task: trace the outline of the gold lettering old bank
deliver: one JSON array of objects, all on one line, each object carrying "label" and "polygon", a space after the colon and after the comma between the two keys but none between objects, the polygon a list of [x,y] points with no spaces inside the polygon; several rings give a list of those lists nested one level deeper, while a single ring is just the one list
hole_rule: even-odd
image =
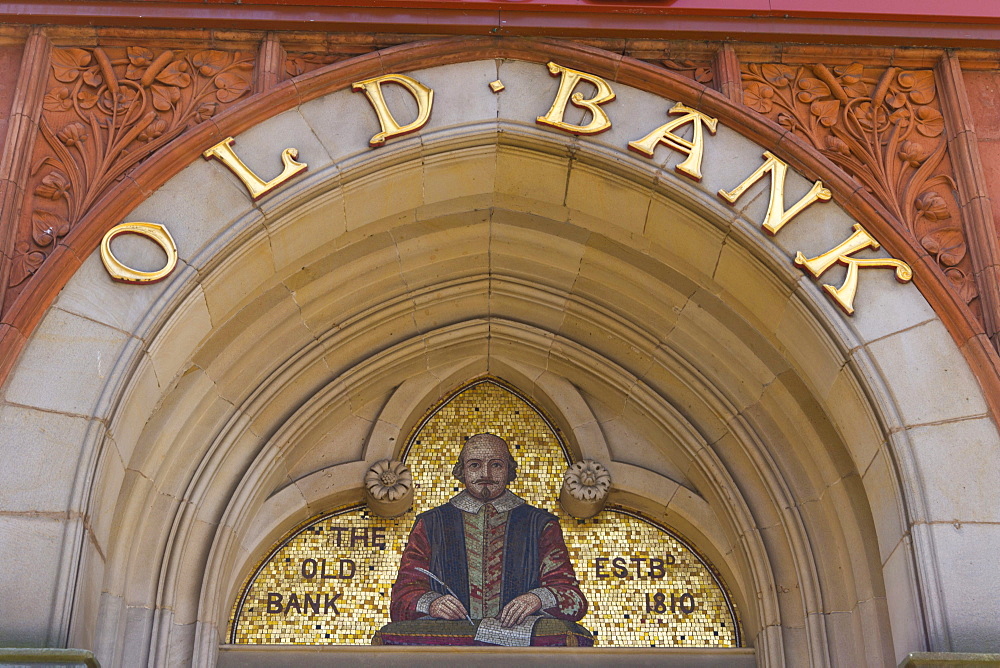
[{"label": "gold lettering old bank", "polygon": [[[173,272],[179,254],[165,226],[142,222],[125,222],[109,230],[102,241],[101,256],[109,275],[116,281],[141,284],[162,280]],[[612,119],[602,106],[616,99],[611,85],[601,77],[548,62],[549,74],[561,78],[555,97],[547,113],[536,118],[537,124],[575,135],[594,135],[612,128]],[[351,84],[353,90],[366,95],[382,129],[369,140],[370,148],[382,147],[390,139],[418,131],[429,122],[434,102],[434,91],[415,79],[401,74],[388,74]],[[793,263],[818,279],[836,263],[847,267],[846,277],[839,287],[824,283],[824,290],[847,315],[853,314],[860,268],[892,268],[899,283],[911,280],[913,271],[905,262],[892,258],[855,258],[854,254],[865,249],[880,249],[878,241],[860,224],[855,224],[853,234],[834,248],[811,259],[798,252]],[[705,134],[714,135],[719,124],[716,119],[682,103],[677,103],[666,112],[672,118],[643,137],[628,143],[626,148],[650,160],[660,145],[684,155],[684,160],[675,166],[676,173],[696,181],[701,181]],[[796,216],[814,203],[832,201],[832,193],[818,179],[804,196],[786,209],[784,192],[788,165],[770,151],[764,151],[762,163],[741,183],[729,190],[720,190],[717,195],[730,205],[734,205],[748,189],[766,176],[770,178],[769,205],[760,227],[770,235],[776,235]],[[235,140],[229,137],[202,152],[203,158],[219,160],[242,182],[253,201],[263,197],[307,170],[307,163],[299,161],[297,148],[283,148],[280,153],[283,169],[279,175],[268,181],[261,178],[240,159],[233,147]],[[147,272],[130,268],[116,258],[110,247],[110,241],[121,234],[134,234],[146,237],[158,245],[168,257],[165,265],[157,271]],[[383,94],[382,85],[395,84],[412,96],[417,108],[416,118],[401,123],[392,112]],[[566,122],[565,117],[570,104],[589,113],[589,121],[582,125]],[[590,84],[597,92],[589,99],[576,89],[582,81]],[[496,94],[505,88],[501,81],[490,83],[490,89]],[[678,134],[683,128],[688,137]]]}]

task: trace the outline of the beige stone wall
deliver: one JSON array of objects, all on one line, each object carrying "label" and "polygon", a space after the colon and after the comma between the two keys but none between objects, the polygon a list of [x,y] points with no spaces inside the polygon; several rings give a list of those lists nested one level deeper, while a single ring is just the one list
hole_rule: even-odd
[{"label": "beige stone wall", "polygon": [[[271,118],[236,138],[238,155],[261,175],[277,170],[279,150],[294,145],[309,172],[255,204],[225,166],[198,157],[126,218],[167,225],[178,245],[181,267],[164,283],[140,287],[110,282],[96,253],[85,261],[39,326],[4,390],[0,434],[6,456],[0,525],[5,536],[4,598],[21,613],[4,643],[92,646],[104,665],[212,665],[240,582],[273,541],[298,522],[359,494],[367,463],[390,456],[425,409],[449,389],[479,374],[492,373],[514,384],[553,415],[579,452],[610,466],[620,498],[683,531],[719,568],[732,588],[759,665],[893,665],[911,650],[997,650],[997,604],[985,582],[1000,544],[999,513],[991,483],[1000,464],[997,433],[966,361],[915,286],[896,284],[889,270],[864,270],[854,318],[845,317],[791,260],[797,250],[815,256],[845,239],[853,222],[834,202],[809,208],[772,239],[760,231],[768,185],[761,182],[732,209],[714,194],[739,183],[760,163],[763,149],[726,126],[708,139],[701,183],[674,173],[680,154],[661,149],[651,161],[623,149],[661,123],[673,102],[617,84],[610,132],[579,139],[533,123],[548,107],[558,83],[541,65],[490,60],[407,73],[435,90],[435,109],[425,129],[372,151],[366,142],[379,128],[365,97],[342,90]],[[135,240],[115,247],[130,264],[156,266],[156,251]],[[789,174],[788,202],[806,193],[810,182]],[[508,88],[497,96],[486,85],[498,77]]]}]

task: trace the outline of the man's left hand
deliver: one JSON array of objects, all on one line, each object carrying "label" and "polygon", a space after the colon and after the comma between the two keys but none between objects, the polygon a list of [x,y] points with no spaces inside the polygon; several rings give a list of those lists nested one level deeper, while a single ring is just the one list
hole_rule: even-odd
[{"label": "man's left hand", "polygon": [[541,609],[542,602],[536,594],[532,593],[526,593],[511,600],[504,608],[499,616],[499,620],[502,627],[510,627],[523,622],[525,618]]}]

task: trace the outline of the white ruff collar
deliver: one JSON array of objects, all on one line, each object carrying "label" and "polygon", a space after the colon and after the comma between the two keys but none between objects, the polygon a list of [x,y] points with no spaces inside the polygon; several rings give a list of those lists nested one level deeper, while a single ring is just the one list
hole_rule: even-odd
[{"label": "white ruff collar", "polygon": [[497,512],[508,512],[525,503],[525,501],[508,490],[505,490],[504,494],[496,499],[489,502],[482,501],[472,496],[468,491],[464,491],[450,500],[450,503],[461,511],[472,514],[477,514],[483,506],[487,503],[491,504]]}]

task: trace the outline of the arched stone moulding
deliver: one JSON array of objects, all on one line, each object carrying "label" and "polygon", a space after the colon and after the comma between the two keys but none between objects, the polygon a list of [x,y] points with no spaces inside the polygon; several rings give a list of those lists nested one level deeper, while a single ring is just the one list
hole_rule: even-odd
[{"label": "arched stone moulding", "polygon": [[[550,412],[583,452],[605,452],[633,507],[644,503],[696,542],[730,582],[761,665],[889,663],[914,647],[961,648],[966,620],[989,609],[948,572],[960,553],[980,554],[996,509],[935,493],[952,461],[942,444],[995,444],[996,432],[974,377],[933,310],[917,290],[876,271],[864,278],[864,308],[848,321],[788,261],[793,252],[829,249],[854,219],[834,204],[809,209],[772,241],[758,230],[764,197],[735,212],[713,196],[746,176],[742,164],[758,165],[761,148],[726,126],[707,146],[706,165],[719,165],[698,185],[672,175],[674,156],[649,162],[620,152],[620,139],[649,124],[635,109],[668,109],[670,102],[620,84],[618,127],[595,140],[577,140],[532,126],[537,104],[546,105],[553,81],[536,62],[500,62],[500,76],[537,96],[486,97],[492,106],[442,110],[422,133],[371,152],[363,147],[373,128],[337,119],[362,116],[363,102],[343,89],[261,122],[236,137],[248,164],[267,164],[275,136],[298,148],[311,169],[300,181],[253,205],[225,169],[197,158],[127,215],[167,221],[182,253],[183,270],[149,290],[110,284],[93,252],[65,285],[5,386],[3,442],[36,444],[21,456],[24,485],[42,473],[29,463],[47,455],[44,489],[74,488],[70,499],[13,494],[10,505],[36,514],[5,519],[11,530],[33,536],[38,575],[24,579],[32,597],[75,598],[72,619],[26,620],[59,642],[95,647],[113,665],[211,663],[242,573],[288,528],[355,493],[366,463],[449,389],[483,372],[503,377]],[[492,59],[411,72],[438,90],[496,78],[498,65]],[[914,385],[953,383],[944,397],[914,393]],[[986,493],[986,479],[965,471],[965,484]],[[807,180],[789,178],[789,198],[805,192]],[[63,523],[36,515],[38,510],[68,515]],[[38,424],[61,438],[39,438]],[[988,470],[988,447],[976,455]]]},{"label": "arched stone moulding", "polygon": [[[254,126],[261,121],[324,94],[347,88],[355,81],[374,76],[484,58],[513,59],[539,63],[555,58],[564,64],[695,107],[778,154],[810,179],[820,177],[846,211],[870,230],[892,256],[909,263],[916,271],[916,283],[940,316],[975,372],[991,403],[1000,393],[1000,362],[972,313],[958,300],[932,269],[934,264],[928,253],[892,228],[888,212],[845,173],[794,134],[737,104],[708,87],[647,63],[586,46],[546,40],[505,37],[461,37],[406,44],[363,55],[289,80],[232,108],[171,142],[93,206],[91,212],[66,236],[28,289],[10,307],[0,325],[0,339],[6,354],[0,361],[0,382],[7,376],[26,340],[58,292],[82,261],[99,243],[104,232],[122,220],[125,214],[207,147]],[[994,415],[1000,414],[1000,407],[990,404]]]}]

